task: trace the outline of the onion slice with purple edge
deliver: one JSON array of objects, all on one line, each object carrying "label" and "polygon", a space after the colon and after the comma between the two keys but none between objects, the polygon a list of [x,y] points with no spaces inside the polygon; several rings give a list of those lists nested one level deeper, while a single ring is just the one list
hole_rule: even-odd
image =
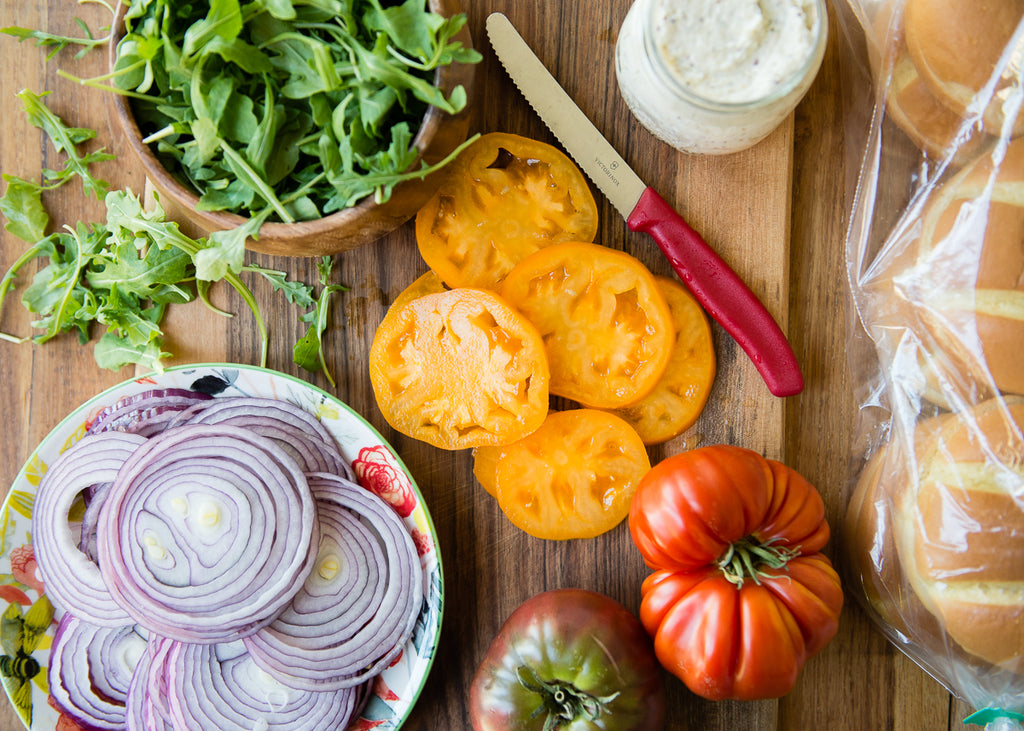
[{"label": "onion slice with purple edge", "polygon": [[87,435],[64,451],[50,466],[40,482],[35,501],[32,524],[34,550],[47,593],[58,607],[76,614],[79,618],[100,626],[115,627],[131,623],[130,617],[113,598],[97,564],[79,549],[80,537],[74,534],[68,519],[69,512],[77,495],[99,484],[112,482],[123,464],[147,440],[142,436],[117,432],[107,432],[96,435]]},{"label": "onion slice with purple edge", "polygon": [[351,469],[338,448],[335,440],[319,420],[302,408],[285,401],[253,397],[236,397],[205,402],[188,412],[183,412],[179,418],[179,422],[194,424],[226,424],[246,429],[275,440],[297,460],[304,472],[331,472],[352,478]]},{"label": "onion slice with purple edge", "polygon": [[196,404],[211,400],[211,395],[186,389],[153,389],[122,398],[99,413],[87,430],[90,434],[108,431],[121,431],[151,436],[163,430],[176,414]]},{"label": "onion slice with purple edge", "polygon": [[224,425],[185,425],[159,433],[140,446],[123,466],[111,486],[100,512],[97,539],[100,571],[115,601],[139,624],[156,634],[187,642],[210,643],[236,640],[271,622],[290,601],[313,567],[319,535],[316,507],[305,477],[295,460],[274,441],[242,429]]},{"label": "onion slice with purple edge", "polygon": [[178,642],[166,638],[151,637],[146,651],[140,659],[128,690],[126,705],[126,731],[171,731],[173,722],[170,713],[169,698],[167,690],[166,663],[168,653]]},{"label": "onion slice with purple edge", "polygon": [[[274,622],[243,640],[255,662],[285,685],[306,690],[338,689],[356,685],[381,672],[398,655],[414,630],[423,602],[422,572],[416,547],[404,523],[391,506],[374,494],[331,473],[310,473],[307,477],[325,524],[316,567],[294,599]],[[364,578],[358,575],[375,550],[364,542],[379,542],[385,554],[384,572],[376,589],[371,585],[354,597],[351,586],[376,580],[369,574]],[[354,537],[358,543],[346,549],[343,544]],[[360,523],[370,530],[353,527]]]},{"label": "onion slice with purple edge", "polygon": [[347,727],[362,700],[363,692],[356,688],[322,692],[311,692],[286,687],[255,665],[240,643],[220,645],[175,644],[167,655],[166,666],[171,713],[177,728],[251,731],[255,729],[286,729],[290,731],[336,731]]},{"label": "onion slice with purple edge", "polygon": [[48,672],[50,694],[58,707],[85,729],[108,730],[125,728],[126,702],[130,685],[140,658],[146,653],[147,641],[130,625],[118,628],[100,627],[82,621],[70,613],[65,613],[58,626],[51,649]]}]

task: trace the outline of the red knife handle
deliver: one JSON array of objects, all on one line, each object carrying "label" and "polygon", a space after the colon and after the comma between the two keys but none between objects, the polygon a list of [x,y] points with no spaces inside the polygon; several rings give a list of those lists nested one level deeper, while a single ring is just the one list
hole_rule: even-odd
[{"label": "red knife handle", "polygon": [[648,186],[627,220],[630,230],[650,234],[679,276],[705,310],[733,337],[750,358],[773,395],[783,397],[797,394],[802,391],[804,384],[799,364],[785,336],[767,309],[738,276],[656,191]]}]

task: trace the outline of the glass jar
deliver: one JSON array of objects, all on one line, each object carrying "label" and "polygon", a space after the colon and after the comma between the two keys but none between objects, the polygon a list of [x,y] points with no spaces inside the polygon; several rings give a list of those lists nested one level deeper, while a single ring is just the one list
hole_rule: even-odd
[{"label": "glass jar", "polygon": [[622,23],[616,47],[615,66],[620,92],[636,118],[652,133],[675,148],[691,153],[720,154],[735,152],[753,146],[780,125],[806,93],[820,66],[827,42],[828,22],[826,0],[707,0],[636,0]]}]

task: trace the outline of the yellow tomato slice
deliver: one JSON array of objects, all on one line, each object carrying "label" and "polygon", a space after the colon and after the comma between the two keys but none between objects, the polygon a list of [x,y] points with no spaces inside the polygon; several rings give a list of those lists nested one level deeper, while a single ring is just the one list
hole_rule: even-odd
[{"label": "yellow tomato slice", "polygon": [[631,404],[649,393],[664,373],[671,355],[675,329],[669,307],[651,272],[639,260],[624,252],[592,243],[568,242],[542,248],[519,263],[506,277],[501,295],[537,326],[546,345],[551,373],[550,392],[590,407],[612,409]]},{"label": "yellow tomato slice", "polygon": [[462,153],[448,170],[433,198],[418,211],[415,224],[417,243],[423,260],[451,287],[476,287],[496,290],[504,277],[518,261],[540,248],[554,242],[569,240],[592,241],[597,232],[597,207],[587,181],[575,163],[557,148],[539,141],[507,133],[490,133],[482,136]]},{"label": "yellow tomato slice", "polygon": [[385,419],[398,431],[446,450],[512,442],[537,429],[547,414],[549,371],[543,344],[534,326],[494,293],[482,290],[456,289],[415,298],[388,312],[377,331],[370,350],[369,367],[374,395]]},{"label": "yellow tomato slice", "polygon": [[668,304],[675,327],[675,342],[667,369],[652,391],[639,401],[614,412],[632,425],[647,445],[663,443],[681,434],[695,422],[704,408],[712,387],[716,371],[716,361],[711,330],[706,314],[684,285],[677,280],[658,276],[656,280]]},{"label": "yellow tomato slice", "polygon": [[612,413],[589,409],[550,412],[540,428],[517,442],[505,446],[477,448],[474,453],[474,473],[484,488],[496,496],[500,507],[513,524],[535,537],[554,540],[595,537],[614,528],[627,516],[633,494],[642,476],[650,470],[650,461],[641,439],[630,425]]}]

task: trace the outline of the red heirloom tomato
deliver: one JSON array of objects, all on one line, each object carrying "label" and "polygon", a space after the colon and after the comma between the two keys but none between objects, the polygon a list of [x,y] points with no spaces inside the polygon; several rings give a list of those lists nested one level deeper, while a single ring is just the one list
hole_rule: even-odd
[{"label": "red heirloom tomato", "polygon": [[558,589],[536,595],[522,604],[510,615],[494,639],[477,670],[471,686],[469,709],[474,731],[658,731],[664,724],[665,698],[662,671],[654,655],[651,642],[637,618],[618,601],[599,593],[577,589]]},{"label": "red heirloom tomato", "polygon": [[791,691],[806,660],[823,648],[835,635],[843,599],[839,578],[827,557],[820,553],[830,535],[822,500],[815,488],[794,470],[745,448],[717,445],[688,451],[663,460],[642,478],[633,499],[629,520],[631,534],[647,565],[656,570],[643,583],[640,620],[654,639],[656,655],[663,666],[682,680],[695,693],[711,700],[776,698]]}]

